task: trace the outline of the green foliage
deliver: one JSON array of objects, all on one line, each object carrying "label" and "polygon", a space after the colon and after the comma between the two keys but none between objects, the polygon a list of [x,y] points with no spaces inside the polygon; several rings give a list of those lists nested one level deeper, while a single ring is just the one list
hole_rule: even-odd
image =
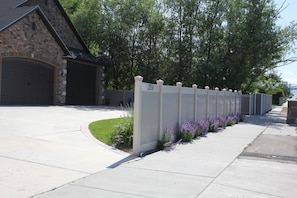
[{"label": "green foliage", "polygon": [[227,122],[227,126],[231,126],[235,124],[235,121],[231,120],[228,120]]},{"label": "green foliage", "polygon": [[122,120],[126,118],[116,118],[114,119],[102,120],[93,122],[89,125],[89,129],[94,137],[104,143],[111,146],[112,144],[111,137],[115,130],[118,125],[124,121]]},{"label": "green foliage", "polygon": [[157,150],[165,150],[166,149],[166,145],[169,141],[168,137],[163,136],[163,138],[157,142]]},{"label": "green foliage", "polygon": [[77,10],[80,6],[80,4],[81,0],[60,0],[66,11],[70,16],[77,11]]},{"label": "green foliage", "polygon": [[180,132],[182,131],[178,132],[176,137],[176,141],[182,140],[182,142],[192,142],[193,138],[193,136],[190,131],[188,131]]},{"label": "green foliage", "polygon": [[96,56],[100,57],[107,66],[105,80],[107,88],[120,89],[133,89],[135,75],[142,75],[147,82],[153,82],[159,78],[163,79],[168,84],[174,84],[178,81],[182,81],[185,86],[190,86],[195,83],[202,87],[206,85],[213,87],[240,89],[244,92],[253,91],[255,82],[262,76],[273,69],[281,63],[289,60],[282,60],[292,47],[291,43],[296,39],[296,24],[283,28],[277,26],[276,22],[280,14],[272,0],[255,0],[251,1],[235,0],[222,1],[218,0],[199,1],[195,0],[74,0],[68,1],[62,0],[62,2],[77,28],[91,50]]},{"label": "green foliage", "polygon": [[112,144],[117,148],[132,148],[133,142],[133,116],[126,116],[128,117],[124,117],[121,121],[116,127],[114,132],[111,137]]},{"label": "green foliage", "polygon": [[290,89],[287,83],[282,81],[280,76],[278,75],[276,71],[272,70],[272,71],[266,73],[258,77],[251,85],[251,91],[255,92],[256,93],[264,93],[269,94],[273,96],[273,104],[278,104],[279,102],[279,98],[282,97],[289,97],[291,94]]},{"label": "green foliage", "polygon": [[167,150],[167,151],[171,149],[173,146],[175,142],[175,134],[173,129],[165,129],[163,135],[162,139],[157,142],[157,149],[160,150]]}]

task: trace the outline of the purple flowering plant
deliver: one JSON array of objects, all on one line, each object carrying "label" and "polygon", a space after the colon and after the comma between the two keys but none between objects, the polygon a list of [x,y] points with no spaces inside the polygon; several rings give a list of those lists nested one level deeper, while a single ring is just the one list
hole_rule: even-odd
[{"label": "purple flowering plant", "polygon": [[196,137],[200,136],[204,136],[208,133],[209,129],[209,122],[206,120],[201,120],[197,122],[196,123],[197,129],[196,133]]},{"label": "purple flowering plant", "polygon": [[164,131],[162,139],[159,142],[158,140],[158,144],[157,146],[159,150],[171,150],[171,149],[175,142],[175,133],[173,129],[171,128],[165,128]]},{"label": "purple flowering plant", "polygon": [[182,142],[191,142],[195,136],[196,133],[195,122],[189,121],[190,122],[186,122],[182,123],[181,127],[178,133],[177,132],[177,136],[176,140],[182,139]]},{"label": "purple flowering plant", "polygon": [[209,125],[209,132],[218,132],[219,130],[220,123],[220,119],[218,118],[210,118],[208,119]]},{"label": "purple flowering plant", "polygon": [[166,128],[164,131],[163,137],[158,143],[158,149],[163,150],[170,150],[177,144],[181,142],[192,142],[194,138],[195,139],[201,137],[199,136],[204,136],[209,132],[217,132],[221,130],[222,130],[228,126],[231,126],[240,122],[244,120],[244,116],[241,114],[230,114],[232,115],[217,117],[219,118],[212,118],[204,119],[197,121],[189,121],[182,123],[182,124],[177,133],[176,134],[173,128]]},{"label": "purple flowering plant", "polygon": [[236,122],[236,117],[234,115],[231,115],[227,116],[227,126],[231,126],[235,124]]},{"label": "purple flowering plant", "polygon": [[228,116],[227,117],[227,126],[231,126],[240,122],[244,120],[244,118],[242,114],[232,114]]}]

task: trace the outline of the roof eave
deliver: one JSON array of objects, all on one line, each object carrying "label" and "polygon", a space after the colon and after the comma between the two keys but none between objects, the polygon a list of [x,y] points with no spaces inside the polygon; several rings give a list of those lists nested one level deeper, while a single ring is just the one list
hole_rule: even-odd
[{"label": "roof eave", "polygon": [[0,32],[6,29],[23,18],[29,14],[36,9],[34,8],[25,13],[21,16],[17,18],[11,22],[4,26],[0,29]]},{"label": "roof eave", "polygon": [[62,39],[56,31],[54,27],[53,27],[48,19],[45,14],[39,6],[37,6],[37,11],[40,12],[41,16],[42,19],[53,36],[57,41],[58,39],[58,42],[65,53],[67,55],[71,54],[70,53],[70,51],[65,43],[64,43]]},{"label": "roof eave", "polygon": [[90,52],[86,44],[77,30],[74,26],[70,19],[68,15],[59,1],[60,0],[55,0],[56,3],[61,12],[64,16],[67,22],[74,33],[76,35],[78,39],[81,43],[84,49],[85,50],[90,53]]},{"label": "roof eave", "polygon": [[27,2],[29,1],[27,0],[23,0],[23,1],[13,7],[13,9],[14,9],[22,5]]}]

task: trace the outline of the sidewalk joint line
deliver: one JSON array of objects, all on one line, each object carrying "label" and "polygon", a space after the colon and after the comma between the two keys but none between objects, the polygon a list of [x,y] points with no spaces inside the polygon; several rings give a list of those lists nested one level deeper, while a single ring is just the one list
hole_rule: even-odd
[{"label": "sidewalk joint line", "polygon": [[78,170],[66,168],[58,166],[47,164],[37,162],[21,159],[11,157],[5,156],[0,155],[0,158],[5,158],[18,161],[29,163],[40,165],[48,167],[56,168],[65,170],[70,171],[81,173],[89,175],[93,174],[94,173],[90,173]]},{"label": "sidewalk joint line", "polygon": [[81,187],[93,189],[106,191],[116,193],[128,195],[139,196],[149,198],[158,198],[156,197],[149,196],[138,194],[130,193],[119,191],[110,190],[108,189],[95,187],[91,186],[81,185],[73,183],[68,183],[70,184],[68,185]]},{"label": "sidewalk joint line", "polygon": [[214,184],[215,184],[228,187],[236,189],[239,189],[251,192],[253,192],[261,194],[275,197],[282,198],[282,197],[275,195],[261,192],[248,189],[240,187],[228,185],[214,182]]},{"label": "sidewalk joint line", "polygon": [[180,172],[175,172],[162,170],[152,169],[147,168],[143,168],[131,166],[130,167],[126,167],[126,168],[135,169],[148,171],[161,172],[174,174],[179,175],[184,175],[196,177],[210,178],[212,179],[216,177],[202,175],[198,175],[186,173]]}]

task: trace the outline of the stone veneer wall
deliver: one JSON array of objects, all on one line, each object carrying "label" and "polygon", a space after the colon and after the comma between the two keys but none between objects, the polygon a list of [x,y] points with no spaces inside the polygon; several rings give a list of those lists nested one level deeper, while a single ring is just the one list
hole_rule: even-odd
[{"label": "stone veneer wall", "polygon": [[[65,104],[66,98],[66,75],[59,75],[67,69],[67,61],[61,57],[65,54],[60,47],[43,22],[38,13],[34,12],[29,15],[25,17],[11,26],[1,32],[0,33],[0,39],[3,43],[0,43],[0,60],[7,57],[11,57],[28,58],[47,63],[55,68],[55,75],[54,79],[55,83],[54,88],[54,104]],[[32,22],[36,23],[35,24],[35,31],[32,27]]]},{"label": "stone veneer wall", "polygon": [[52,25],[62,39],[66,46],[82,50],[84,50],[84,49],[80,43],[67,22],[59,9],[56,4],[54,0],[31,0],[24,4],[24,6],[39,5]]},{"label": "stone veneer wall", "polygon": [[97,97],[96,95],[97,102],[96,100],[97,104],[101,104],[101,105],[105,103],[104,96],[104,66],[102,66],[97,69],[97,76],[98,76],[97,78],[98,82],[96,82],[97,86],[96,91]]},{"label": "stone veneer wall", "polygon": [[288,100],[288,105],[287,120],[287,124],[297,124],[297,100]]}]

